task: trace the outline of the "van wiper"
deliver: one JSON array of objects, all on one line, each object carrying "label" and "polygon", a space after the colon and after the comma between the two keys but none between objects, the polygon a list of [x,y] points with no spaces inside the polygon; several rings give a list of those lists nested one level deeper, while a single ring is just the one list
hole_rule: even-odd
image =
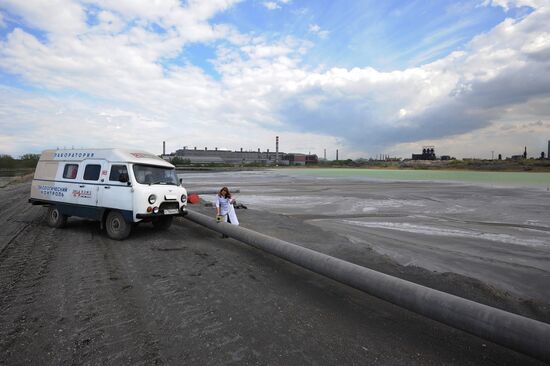
[{"label": "van wiper", "polygon": [[170,185],[177,185],[171,182],[163,181],[157,181],[150,184],[155,184]]}]

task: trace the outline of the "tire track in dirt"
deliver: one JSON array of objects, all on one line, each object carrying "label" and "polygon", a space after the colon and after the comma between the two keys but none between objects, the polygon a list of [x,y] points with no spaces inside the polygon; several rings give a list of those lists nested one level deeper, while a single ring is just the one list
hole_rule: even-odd
[{"label": "tire track in dirt", "polygon": [[36,323],[40,319],[35,310],[37,304],[47,295],[43,291],[41,284],[43,280],[48,274],[53,253],[53,245],[42,245],[45,236],[42,230],[31,229],[23,233],[13,242],[11,247],[5,251],[0,259],[0,270],[2,274],[0,282],[0,350],[7,358],[11,356],[22,357],[24,362],[29,355],[29,349],[17,350],[21,344],[32,344],[36,333]]},{"label": "tire track in dirt", "polygon": [[[131,298],[126,293],[128,285],[120,286],[119,279],[123,278],[110,252],[113,242],[103,237],[99,231],[97,223],[70,219],[67,231],[48,228],[42,221],[44,210],[26,203],[29,188],[27,184],[0,193],[1,198],[12,197],[3,201],[0,225],[7,229],[1,237],[4,251],[0,256],[0,351],[0,364],[34,364],[41,363],[62,364],[84,363],[91,358],[114,364],[140,362],[146,364],[161,364],[153,339],[148,336],[139,322],[142,317]],[[49,341],[36,342],[37,338]]]},{"label": "tire track in dirt", "polygon": [[32,206],[27,202],[30,192],[30,184],[23,184],[12,186],[0,190],[0,256],[3,253],[16,237],[26,230],[29,225],[33,224],[37,224],[41,221],[44,214],[40,207]]},{"label": "tire track in dirt", "polygon": [[55,343],[59,349],[53,350],[52,354],[62,354],[64,346],[70,350],[62,358],[54,362],[77,364],[93,362],[99,362],[103,364],[131,364],[139,362],[145,364],[162,364],[159,353],[154,340],[143,325],[144,315],[127,289],[131,288],[113,257],[111,248],[119,243],[104,237],[99,231],[97,223],[81,221],[62,231],[65,237],[60,240],[60,258],[64,258],[56,266],[56,272],[48,285],[53,287],[56,283],[63,282],[62,289],[58,290],[54,304],[62,304],[56,319],[62,330],[59,341]]}]

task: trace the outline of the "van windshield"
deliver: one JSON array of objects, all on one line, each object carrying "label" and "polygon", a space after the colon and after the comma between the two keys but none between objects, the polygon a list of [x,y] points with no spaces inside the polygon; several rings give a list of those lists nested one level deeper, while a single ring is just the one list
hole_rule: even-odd
[{"label": "van windshield", "polygon": [[174,168],[170,168],[155,166],[134,164],[133,167],[134,174],[137,182],[141,184],[155,184],[174,185],[178,185],[178,181],[175,169]]}]

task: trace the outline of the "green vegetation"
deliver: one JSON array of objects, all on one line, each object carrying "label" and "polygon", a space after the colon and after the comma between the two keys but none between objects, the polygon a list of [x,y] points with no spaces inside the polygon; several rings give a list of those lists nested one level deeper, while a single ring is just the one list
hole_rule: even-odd
[{"label": "green vegetation", "polygon": [[15,159],[9,155],[3,154],[0,157],[0,169],[6,170],[23,169],[34,169],[36,166],[39,159],[40,155],[36,154],[28,154],[22,155],[19,159]]},{"label": "green vegetation", "polygon": [[433,161],[404,161],[399,164],[399,168],[418,169],[450,169],[463,170],[486,171],[514,171],[519,172],[523,171],[544,172],[550,172],[550,159],[525,159],[511,160],[512,159],[503,160],[463,159],[465,160],[457,160],[441,161],[437,160]]},{"label": "green vegetation", "polygon": [[241,166],[249,168],[255,168],[255,167],[259,168],[263,168],[268,167],[268,165],[264,163],[258,162],[249,162],[251,163],[246,163],[241,165]]},{"label": "green vegetation", "polygon": [[179,157],[175,156],[177,157],[171,158],[173,159],[169,162],[176,166],[181,165],[190,165],[190,159],[186,159]]}]

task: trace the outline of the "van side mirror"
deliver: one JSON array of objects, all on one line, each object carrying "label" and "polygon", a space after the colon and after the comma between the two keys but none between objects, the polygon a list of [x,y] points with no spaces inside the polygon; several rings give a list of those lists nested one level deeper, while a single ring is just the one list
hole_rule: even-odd
[{"label": "van side mirror", "polygon": [[130,182],[129,181],[129,178],[127,173],[121,173],[119,176],[119,182],[126,183]]},{"label": "van side mirror", "polygon": [[180,186],[183,186],[183,179],[181,178],[180,177],[179,182]]}]

